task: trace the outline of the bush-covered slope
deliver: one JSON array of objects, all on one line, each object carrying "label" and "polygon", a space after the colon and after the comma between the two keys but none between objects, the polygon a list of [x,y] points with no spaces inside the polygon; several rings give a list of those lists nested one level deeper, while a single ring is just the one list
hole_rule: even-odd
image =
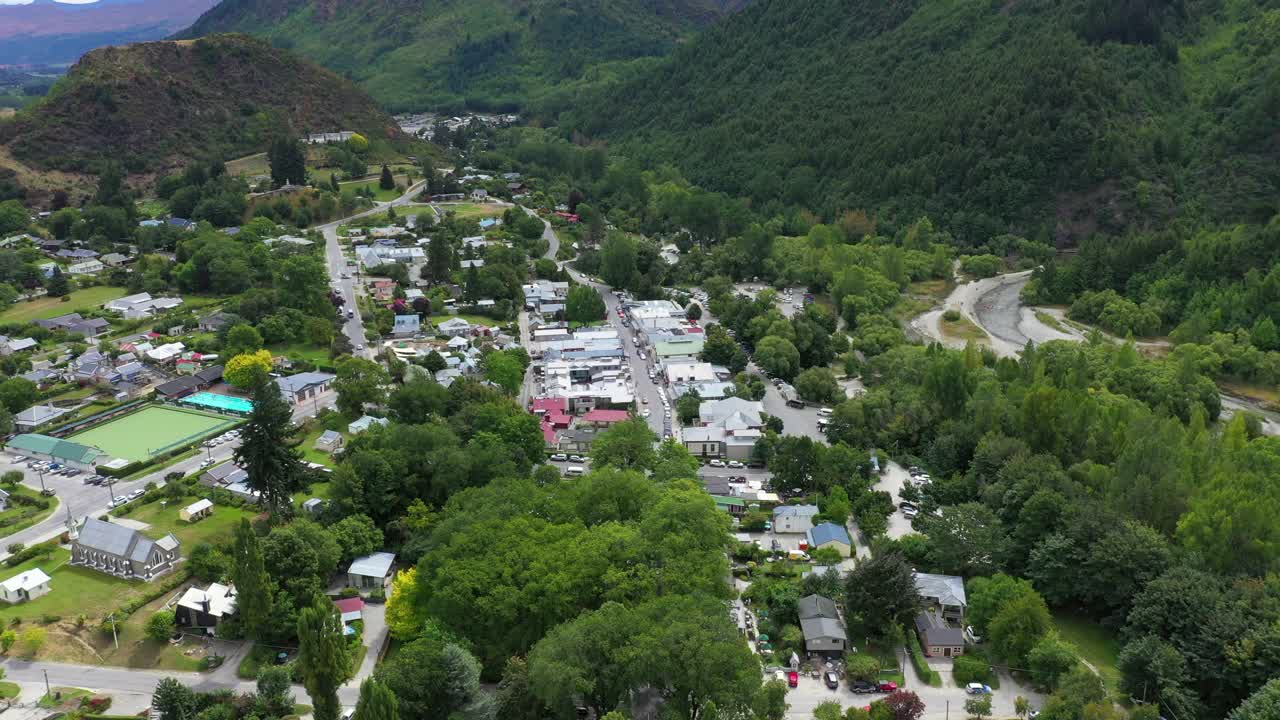
[{"label": "bush-covered slope", "polygon": [[0,139],[15,157],[35,167],[80,170],[92,169],[104,157],[120,161],[132,172],[183,163],[193,158],[226,158],[264,149],[273,136],[283,131],[295,134],[348,129],[359,131],[374,140],[404,138],[395,123],[364,92],[342,78],[284,51],[244,35],[217,35],[194,41],[145,43],[119,48],[104,48],[89,53],[58,82],[47,98],[0,126]]},{"label": "bush-covered slope", "polygon": [[560,84],[588,81],[612,62],[664,54],[692,31],[744,6],[748,0],[431,0],[225,0],[201,17],[182,37],[195,37],[212,32],[241,31],[269,38],[357,81],[392,111],[469,106],[481,109],[516,109]]},{"label": "bush-covered slope", "polygon": [[1062,243],[1102,230],[1163,221],[1191,211],[1215,218],[1261,219],[1274,204],[1278,136],[1274,124],[1280,101],[1276,0],[893,0],[761,0],[747,10],[712,28],[663,61],[548,112],[560,111],[564,127],[621,144],[628,154],[652,161],[673,162],[703,186],[752,197],[761,207],[803,206],[829,218],[844,210],[864,207],[884,217],[910,219],[924,212],[965,239],[980,240],[1010,230]]}]

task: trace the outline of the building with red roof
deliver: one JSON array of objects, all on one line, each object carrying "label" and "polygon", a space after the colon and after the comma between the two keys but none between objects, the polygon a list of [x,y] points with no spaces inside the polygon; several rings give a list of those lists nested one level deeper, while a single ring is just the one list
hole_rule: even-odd
[{"label": "building with red roof", "polygon": [[630,412],[626,410],[594,409],[587,413],[582,418],[583,422],[599,428],[606,428],[619,423],[624,422],[630,418]]}]

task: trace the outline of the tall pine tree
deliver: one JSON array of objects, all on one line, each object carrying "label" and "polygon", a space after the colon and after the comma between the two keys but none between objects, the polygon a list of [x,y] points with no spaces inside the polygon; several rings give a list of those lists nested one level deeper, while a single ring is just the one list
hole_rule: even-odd
[{"label": "tall pine tree", "polygon": [[262,550],[257,536],[247,518],[243,518],[235,533],[231,573],[237,592],[237,613],[246,637],[259,641],[265,637],[271,609],[270,577],[266,574]]},{"label": "tall pine tree", "polygon": [[295,138],[279,137],[272,142],[268,152],[268,157],[272,182],[276,188],[287,184],[303,184],[306,179],[306,154],[300,141]]},{"label": "tall pine tree", "polygon": [[395,183],[393,175],[388,166],[384,164],[381,169],[381,172],[379,185],[382,190],[390,190],[395,188]]},{"label": "tall pine tree", "polygon": [[350,658],[343,633],[343,625],[333,601],[319,593],[310,607],[304,608],[299,612],[297,630],[299,647],[297,666],[301,674],[302,682],[312,700],[315,720],[337,720],[339,713],[337,690],[350,675]]},{"label": "tall pine tree", "polygon": [[399,720],[398,702],[393,692],[385,685],[369,677],[361,684],[358,702],[355,709],[354,720]]},{"label": "tall pine tree", "polygon": [[261,501],[276,520],[288,517],[292,509],[290,494],[298,488],[304,471],[298,452],[287,443],[292,429],[292,409],[285,401],[277,385],[267,373],[259,373],[254,381],[252,395],[254,406],[247,423],[242,430],[241,443],[234,453],[235,460],[247,473],[249,486],[261,494]]}]

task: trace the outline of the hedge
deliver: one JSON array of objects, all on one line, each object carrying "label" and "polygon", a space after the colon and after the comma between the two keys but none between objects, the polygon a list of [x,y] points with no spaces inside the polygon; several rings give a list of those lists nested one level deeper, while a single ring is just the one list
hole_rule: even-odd
[{"label": "hedge", "polygon": [[989,684],[992,678],[991,665],[984,658],[973,655],[963,655],[954,659],[953,668],[953,677],[957,685],[963,687],[973,682]]},{"label": "hedge", "polygon": [[4,562],[7,567],[14,567],[22,563],[37,557],[48,557],[58,545],[57,539],[28,547],[9,556]]},{"label": "hedge", "polygon": [[931,686],[936,687],[942,687],[941,675],[928,666],[927,660],[919,643],[917,635],[913,632],[907,631],[908,645],[916,672],[919,678]]}]

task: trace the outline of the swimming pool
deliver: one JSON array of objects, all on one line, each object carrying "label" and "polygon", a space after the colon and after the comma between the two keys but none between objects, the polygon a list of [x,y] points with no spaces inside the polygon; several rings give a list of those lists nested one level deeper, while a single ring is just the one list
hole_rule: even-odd
[{"label": "swimming pool", "polygon": [[197,393],[191,396],[182,398],[180,403],[246,414],[252,413],[254,403],[249,399],[223,395],[206,391]]}]

